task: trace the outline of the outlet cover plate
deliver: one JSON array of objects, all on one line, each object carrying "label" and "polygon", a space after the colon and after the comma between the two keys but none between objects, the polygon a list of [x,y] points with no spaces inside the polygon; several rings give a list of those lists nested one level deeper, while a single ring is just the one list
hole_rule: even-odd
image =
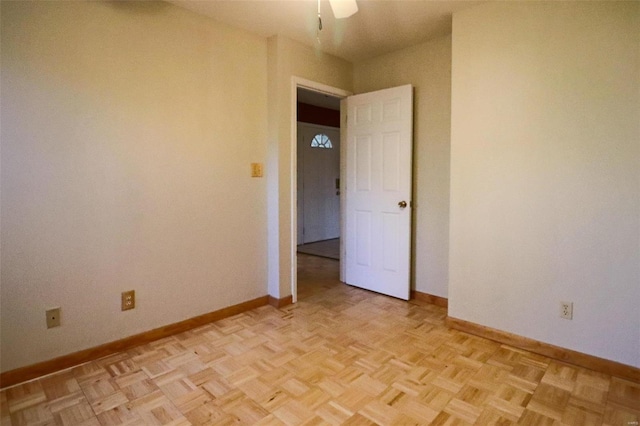
[{"label": "outlet cover plate", "polygon": [[52,328],[57,327],[61,325],[61,310],[60,306],[55,308],[51,308],[46,310],[46,320],[47,328]]},{"label": "outlet cover plate", "polygon": [[561,301],[560,304],[560,317],[564,319],[568,319],[571,320],[573,316],[573,303],[571,302]]},{"label": "outlet cover plate", "polygon": [[121,293],[121,310],[123,311],[130,310],[135,308],[135,290],[129,290],[131,291],[126,291]]}]

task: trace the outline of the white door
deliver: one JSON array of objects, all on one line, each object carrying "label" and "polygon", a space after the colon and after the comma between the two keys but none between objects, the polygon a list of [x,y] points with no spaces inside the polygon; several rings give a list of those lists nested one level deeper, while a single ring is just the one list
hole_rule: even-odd
[{"label": "white door", "polygon": [[349,97],[343,100],[341,111],[346,114],[346,146],[345,225],[346,283],[355,286],[407,300],[410,295],[411,204],[412,164],[412,126],[413,112],[412,85],[398,87]]},{"label": "white door", "polygon": [[340,205],[339,188],[337,184],[340,174],[339,168],[340,160],[340,134],[338,128],[298,123],[298,219],[299,223],[298,232],[298,244],[307,243],[338,238],[340,233]]}]

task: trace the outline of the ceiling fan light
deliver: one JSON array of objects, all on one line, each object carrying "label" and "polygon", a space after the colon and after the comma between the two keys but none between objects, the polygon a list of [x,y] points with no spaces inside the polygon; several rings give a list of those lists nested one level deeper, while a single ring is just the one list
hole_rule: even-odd
[{"label": "ceiling fan light", "polygon": [[329,0],[333,12],[336,19],[340,19],[349,17],[357,12],[358,8],[356,0]]}]

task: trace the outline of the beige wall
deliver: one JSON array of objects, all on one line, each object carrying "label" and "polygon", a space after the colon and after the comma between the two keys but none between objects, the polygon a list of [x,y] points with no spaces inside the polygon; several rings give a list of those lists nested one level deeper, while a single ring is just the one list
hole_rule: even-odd
[{"label": "beige wall", "polygon": [[296,164],[295,148],[296,144],[295,119],[292,123],[292,107],[293,103],[292,78],[297,77],[347,91],[352,91],[353,68],[351,63],[330,55],[317,53],[311,48],[282,36],[274,36],[268,40],[269,54],[269,155],[270,162],[268,187],[269,199],[269,294],[281,298],[291,295],[291,285],[295,267],[291,254],[295,247],[292,230],[296,219],[292,208],[294,201],[294,186],[295,176],[292,172],[292,165]]},{"label": "beige wall", "polygon": [[[266,179],[250,179],[250,163],[267,161],[267,40],[230,28],[164,3],[123,2],[2,2],[1,197],[1,369],[5,371],[113,340],[261,296],[266,295],[267,252]],[[119,311],[120,291],[136,289],[137,309],[126,312]],[[45,308],[62,306],[62,327],[46,330]]]},{"label": "beige wall", "polygon": [[[640,2],[561,2],[557,3],[501,3],[482,5],[454,15],[453,26],[451,173],[451,213],[449,315],[466,320],[640,368],[640,124]],[[559,318],[559,301],[574,302],[574,318],[570,321]]]},{"label": "beige wall", "polygon": [[448,271],[449,189],[449,161],[451,81],[451,36],[446,36],[389,54],[354,64],[354,86],[357,94],[407,84],[414,85],[414,148],[413,187],[413,270],[412,289],[422,292],[447,298]]}]

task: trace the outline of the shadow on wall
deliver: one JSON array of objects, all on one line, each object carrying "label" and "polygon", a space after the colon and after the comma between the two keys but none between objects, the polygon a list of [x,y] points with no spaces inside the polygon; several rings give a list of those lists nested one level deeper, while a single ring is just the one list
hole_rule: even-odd
[{"label": "shadow on wall", "polygon": [[141,15],[151,15],[160,14],[169,7],[171,7],[171,4],[163,1],[131,1],[111,0],[107,0],[102,3],[116,10],[126,13],[133,13]]}]

